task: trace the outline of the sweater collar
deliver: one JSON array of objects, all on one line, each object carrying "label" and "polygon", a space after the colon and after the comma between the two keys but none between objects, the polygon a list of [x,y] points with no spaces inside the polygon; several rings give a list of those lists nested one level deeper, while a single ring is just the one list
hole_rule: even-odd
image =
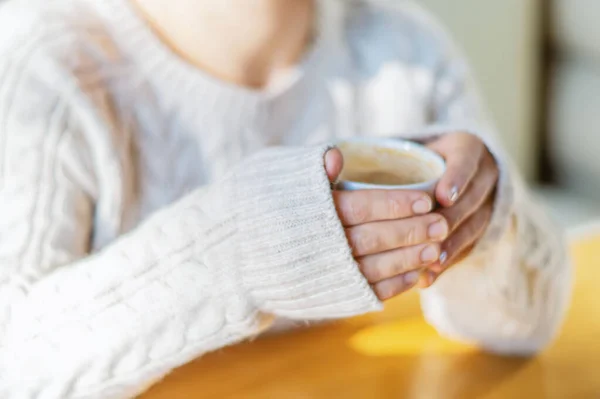
[{"label": "sweater collar", "polygon": [[300,62],[290,72],[288,78],[274,89],[264,90],[255,90],[223,81],[193,66],[181,58],[164,43],[160,39],[133,7],[129,0],[105,0],[93,3],[111,23],[111,27],[118,30],[119,43],[127,52],[149,80],[166,82],[177,92],[192,92],[212,98],[217,102],[224,101],[228,108],[235,107],[236,111],[251,110],[263,103],[280,96],[305,79],[322,71],[324,66],[333,50],[338,46],[343,26],[343,6],[340,0],[317,0],[318,7],[315,39]]}]

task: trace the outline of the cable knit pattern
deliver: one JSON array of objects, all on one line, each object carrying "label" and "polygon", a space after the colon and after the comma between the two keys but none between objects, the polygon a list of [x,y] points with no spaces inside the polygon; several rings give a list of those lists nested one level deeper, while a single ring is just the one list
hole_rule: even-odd
[{"label": "cable knit pattern", "polygon": [[[155,377],[205,351],[217,348],[260,331],[261,311],[301,318],[328,318],[352,315],[379,309],[379,303],[353,261],[328,190],[329,184],[322,165],[324,148],[312,149],[271,149],[249,158],[218,184],[207,190],[200,190],[153,216],[135,231],[124,236],[106,250],[56,271],[29,288],[26,298],[12,304],[15,315],[5,342],[8,365],[2,369],[9,382],[18,380],[29,389],[57,390],[57,397],[77,396],[83,390],[89,395],[99,388],[95,382],[103,379],[102,395],[131,386],[130,375]],[[288,239],[278,244],[266,228],[249,230],[247,221],[254,218],[275,228],[281,223]],[[302,194],[285,198],[293,190],[301,190]],[[264,200],[258,208],[252,204],[256,199]],[[22,370],[32,370],[32,374],[23,376]],[[316,252],[315,243],[322,245]]]},{"label": "cable knit pattern", "polygon": [[320,34],[306,58],[276,91],[258,92],[226,84],[184,63],[158,40],[125,0],[11,0],[0,11],[0,398],[132,398],[173,369],[205,353],[261,333],[277,318],[316,320],[346,317],[382,308],[355,264],[335,210],[323,165],[324,141],[356,135],[421,137],[461,129],[482,137],[500,164],[501,174],[492,224],[472,255],[422,293],[425,316],[441,332],[506,354],[537,351],[553,337],[565,312],[570,290],[570,273],[562,239],[533,202],[502,151],[481,110],[463,60],[438,25],[411,2],[320,1]]}]

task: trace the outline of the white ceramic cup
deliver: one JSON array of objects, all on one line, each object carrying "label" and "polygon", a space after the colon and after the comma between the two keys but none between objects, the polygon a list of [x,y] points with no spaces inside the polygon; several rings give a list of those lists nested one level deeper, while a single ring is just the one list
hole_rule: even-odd
[{"label": "white ceramic cup", "polygon": [[[344,155],[344,160],[345,168],[350,166],[356,168],[356,165],[348,165],[348,162],[352,162],[352,156],[346,156],[359,146],[371,150],[367,147],[374,147],[374,150],[381,149],[394,150],[388,153],[393,154],[397,152],[400,157],[403,153],[413,158],[417,162],[423,161],[423,167],[428,169],[427,175],[433,176],[427,180],[406,184],[396,185],[380,184],[376,184],[365,182],[348,180],[344,179],[344,171],[342,171],[341,177],[336,185],[336,189],[341,190],[381,189],[400,190],[413,190],[426,192],[433,196],[435,188],[440,178],[446,170],[446,165],[444,160],[440,155],[420,144],[402,139],[361,137],[341,140],[335,143]],[[391,170],[387,165],[381,169]]]}]

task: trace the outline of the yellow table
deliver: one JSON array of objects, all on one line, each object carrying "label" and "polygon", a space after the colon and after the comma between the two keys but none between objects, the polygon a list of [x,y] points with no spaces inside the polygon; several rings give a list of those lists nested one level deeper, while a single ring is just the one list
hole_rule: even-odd
[{"label": "yellow table", "polygon": [[480,353],[476,349],[447,341],[439,337],[422,319],[416,294],[409,294],[388,303],[384,312],[282,335],[263,338],[212,353],[179,369],[144,395],[142,399],[217,398],[271,398],[275,399],[316,398],[503,398],[600,398],[600,252],[600,234],[574,240],[572,250],[576,267],[576,283],[574,300],[561,336],[553,345],[535,358],[527,359],[502,358]]}]

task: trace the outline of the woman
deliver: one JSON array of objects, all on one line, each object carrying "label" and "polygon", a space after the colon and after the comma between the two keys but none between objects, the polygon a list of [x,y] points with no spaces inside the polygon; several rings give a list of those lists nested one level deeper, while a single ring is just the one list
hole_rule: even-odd
[{"label": "woman", "polygon": [[[571,283],[563,242],[525,192],[483,120],[465,65],[439,27],[412,3],[381,4],[344,0],[170,0],[29,0],[6,3],[0,14],[0,210],[0,397],[95,398],[133,396],[174,368],[204,353],[262,333],[275,319],[317,320],[347,317],[381,309],[382,301],[414,287],[421,272],[427,277],[422,295],[425,317],[443,334],[476,342],[492,352],[526,354],[540,350],[554,335],[564,314]],[[449,167],[435,193],[442,210],[433,212],[430,198],[420,192],[332,192],[329,187],[343,166],[340,152],[320,143],[360,134],[421,139],[445,157]]]}]

